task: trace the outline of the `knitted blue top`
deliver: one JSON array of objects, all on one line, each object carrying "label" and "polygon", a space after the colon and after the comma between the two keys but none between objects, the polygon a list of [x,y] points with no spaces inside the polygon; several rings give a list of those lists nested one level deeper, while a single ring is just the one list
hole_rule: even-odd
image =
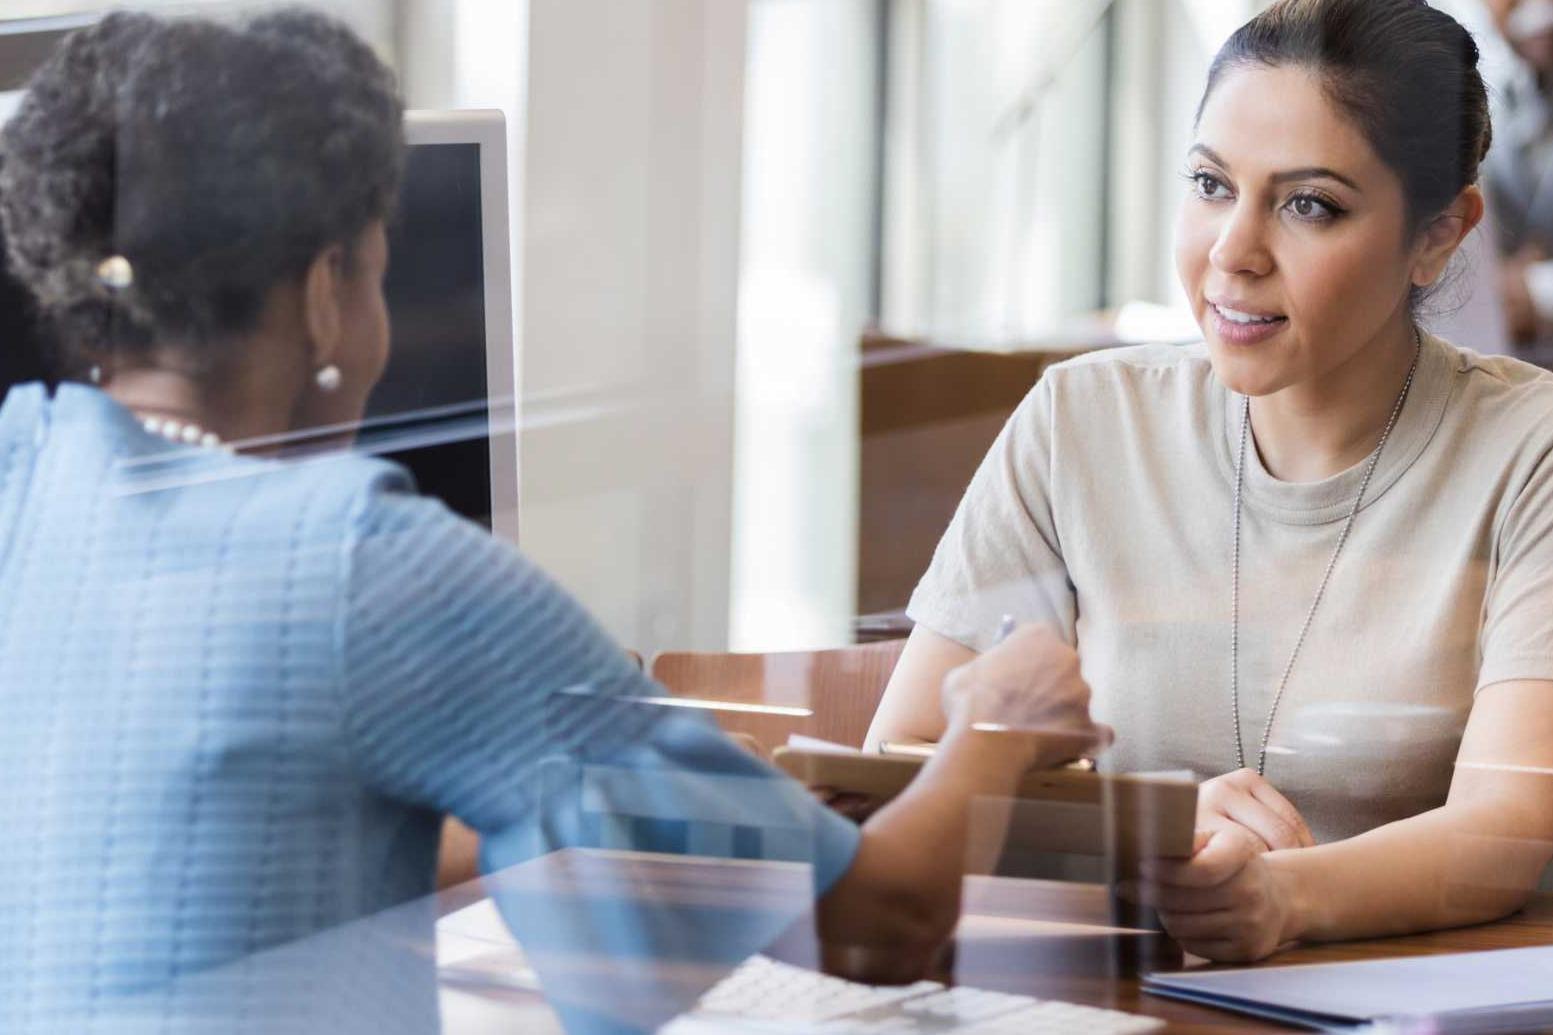
[{"label": "knitted blue top", "polygon": [[[414,491],[399,467],[357,456],[280,463],[170,444],[145,432],[131,413],[89,386],[14,388],[0,409],[0,1031],[212,1031],[221,1026],[178,1004],[180,984],[238,972],[203,1006],[245,1030],[312,1030],[332,1008],[362,1031],[425,1030],[436,1023],[430,968],[407,979],[400,961],[367,960],[429,935],[430,912],[410,906],[406,930],[362,946],[293,953],[432,893],[441,815],[450,812],[481,832],[487,873],[568,844],[686,850],[810,860],[822,891],[852,862],[857,831],[725,740],[698,714],[639,702],[661,693],[575,603],[513,549]],[[758,829],[707,840],[690,823],[732,793]],[[344,962],[364,973],[381,963],[396,976],[346,981]],[[285,961],[267,973],[245,965],[263,958]]]}]

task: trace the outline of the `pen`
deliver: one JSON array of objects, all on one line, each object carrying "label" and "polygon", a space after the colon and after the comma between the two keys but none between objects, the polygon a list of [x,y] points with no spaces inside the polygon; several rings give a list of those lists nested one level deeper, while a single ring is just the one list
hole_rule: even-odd
[{"label": "pen", "polygon": [[928,743],[919,743],[880,741],[878,748],[879,754],[890,756],[923,759],[927,759],[933,757],[935,750],[935,745]]}]

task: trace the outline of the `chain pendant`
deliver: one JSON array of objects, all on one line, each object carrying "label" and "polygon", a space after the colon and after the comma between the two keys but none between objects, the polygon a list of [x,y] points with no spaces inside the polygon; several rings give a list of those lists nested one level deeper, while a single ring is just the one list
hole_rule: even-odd
[{"label": "chain pendant", "polygon": [[[1415,354],[1406,379],[1376,447],[1369,458],[1359,488],[1319,584],[1314,598],[1304,617],[1293,649],[1279,679],[1262,733],[1256,768],[1258,776],[1265,776],[1267,753],[1277,711],[1317,610],[1323,598],[1337,561],[1347,541],[1382,452],[1395,426],[1414,380],[1422,350],[1421,333],[1414,326]],[[1233,492],[1233,533],[1231,601],[1231,690],[1236,762],[1236,769],[1247,768],[1242,736],[1238,678],[1240,581],[1244,467],[1247,446],[1250,435],[1250,397],[1243,397],[1241,429],[1236,462]]]}]

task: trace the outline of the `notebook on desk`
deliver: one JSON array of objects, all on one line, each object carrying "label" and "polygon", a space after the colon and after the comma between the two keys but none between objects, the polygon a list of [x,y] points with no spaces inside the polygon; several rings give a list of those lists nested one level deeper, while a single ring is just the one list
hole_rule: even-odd
[{"label": "notebook on desk", "polygon": [[1383,960],[1158,974],[1144,978],[1144,989],[1150,993],[1320,1030],[1337,1031],[1372,1022],[1428,1018],[1431,1035],[1477,1035],[1544,1030],[1553,1026],[1553,950],[1552,946]]}]

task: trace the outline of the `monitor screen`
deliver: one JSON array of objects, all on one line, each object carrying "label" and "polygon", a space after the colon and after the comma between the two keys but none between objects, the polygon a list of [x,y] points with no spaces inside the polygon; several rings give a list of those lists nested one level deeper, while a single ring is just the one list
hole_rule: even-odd
[{"label": "monitor screen", "polygon": [[390,447],[384,455],[409,467],[423,493],[436,496],[462,515],[491,527],[491,465],[480,144],[470,143],[415,144],[409,150],[399,209],[389,229],[390,259],[385,289],[392,325],[390,362],[370,401],[363,443],[369,445],[383,432],[418,443],[407,448]]},{"label": "monitor screen", "polygon": [[[390,266],[384,287],[393,328],[390,362],[371,398],[359,446],[409,467],[422,493],[440,498],[455,512],[491,528],[492,494],[487,348],[485,244],[483,224],[481,144],[467,143],[418,144],[410,147],[399,207],[390,226]],[[0,399],[15,384],[46,378],[41,359],[45,330],[37,321],[30,295],[4,270],[4,240],[0,237]]]}]

